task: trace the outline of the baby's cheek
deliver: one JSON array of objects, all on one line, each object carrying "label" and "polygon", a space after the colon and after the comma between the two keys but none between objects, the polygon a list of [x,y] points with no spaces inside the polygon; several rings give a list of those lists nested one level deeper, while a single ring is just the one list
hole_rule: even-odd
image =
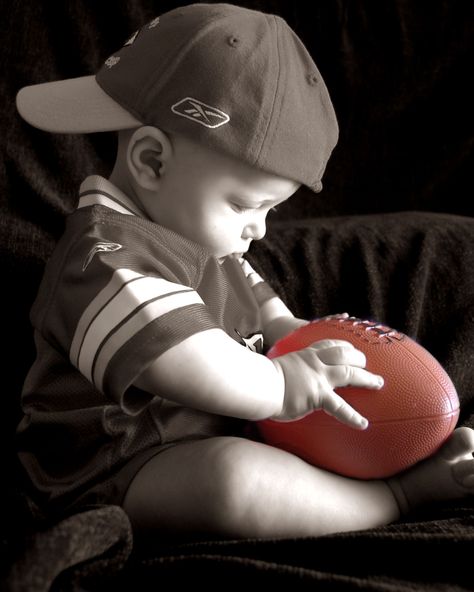
[{"label": "baby's cheek", "polygon": [[[194,220],[194,233],[198,238],[197,242],[213,249],[221,244],[223,239],[226,235],[226,227],[220,226],[217,221],[210,222],[206,220],[199,223],[199,220]],[[193,221],[190,222],[193,226]]]}]

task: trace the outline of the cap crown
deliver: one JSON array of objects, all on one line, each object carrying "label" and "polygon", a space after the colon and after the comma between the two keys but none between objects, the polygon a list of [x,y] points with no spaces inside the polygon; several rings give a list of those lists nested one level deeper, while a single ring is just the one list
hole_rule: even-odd
[{"label": "cap crown", "polygon": [[195,4],[173,10],[155,19],[140,29],[123,47],[106,61],[95,78],[103,90],[144,124],[160,127],[165,131],[180,133],[213,149],[225,152],[261,169],[298,181],[319,192],[321,186],[321,177],[338,135],[337,121],[327,89],[317,68],[302,42],[282,18],[228,4]]}]

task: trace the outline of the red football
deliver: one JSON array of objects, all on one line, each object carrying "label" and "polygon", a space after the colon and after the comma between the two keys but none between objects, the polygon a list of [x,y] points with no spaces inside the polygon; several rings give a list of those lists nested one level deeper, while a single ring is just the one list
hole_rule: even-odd
[{"label": "red football", "polygon": [[316,320],[286,336],[275,344],[267,355],[272,358],[303,348],[321,339],[344,339],[366,354],[366,370],[384,377],[384,386],[379,390],[350,387],[338,388],[337,392],[370,422],[366,430],[356,430],[341,423],[323,411],[315,411],[301,419],[288,422],[264,420],[257,423],[264,442],[293,453],[316,466],[350,477],[365,479],[385,478],[404,470],[435,452],[453,431],[459,415],[459,402],[455,388],[446,372],[429,352],[409,337],[386,326],[370,321],[336,315]]}]

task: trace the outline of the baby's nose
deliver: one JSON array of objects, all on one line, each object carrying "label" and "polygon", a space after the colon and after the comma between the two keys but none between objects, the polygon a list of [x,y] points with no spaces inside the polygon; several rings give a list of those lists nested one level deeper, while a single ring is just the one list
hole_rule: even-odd
[{"label": "baby's nose", "polygon": [[266,227],[265,218],[259,218],[254,220],[245,227],[243,234],[243,238],[250,238],[254,240],[260,240],[265,236],[266,232]]}]

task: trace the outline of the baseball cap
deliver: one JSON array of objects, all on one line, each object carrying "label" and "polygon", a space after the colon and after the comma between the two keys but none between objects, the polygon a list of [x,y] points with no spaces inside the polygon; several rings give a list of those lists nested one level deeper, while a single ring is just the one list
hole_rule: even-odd
[{"label": "baseball cap", "polygon": [[157,17],[134,33],[119,50],[107,58],[97,74],[24,87],[17,94],[17,108],[21,116],[35,127],[55,133],[87,133],[128,129],[146,125],[158,127],[166,132],[180,134],[209,148],[226,153],[262,170],[297,181],[317,192],[322,188],[321,178],[338,136],[337,120],[329,94],[319,70],[300,39],[282,17],[225,3],[203,4],[179,7]]}]

